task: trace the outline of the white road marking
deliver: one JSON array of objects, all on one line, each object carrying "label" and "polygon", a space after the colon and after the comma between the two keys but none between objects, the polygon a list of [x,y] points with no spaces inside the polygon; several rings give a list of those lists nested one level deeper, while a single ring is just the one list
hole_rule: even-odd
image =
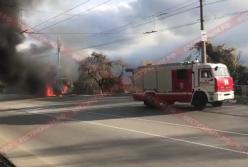
[{"label": "white road marking", "polygon": [[205,144],[197,142],[193,142],[188,140],[174,138],[160,135],[147,132],[141,131],[130,129],[110,125],[97,122],[87,121],[83,122],[84,123],[85,123],[93,125],[105,127],[120,130],[135,133],[146,135],[150,136],[155,137],[166,139],[172,140],[177,142],[181,142],[189,144],[197,145],[199,146],[211,148],[221,150],[226,151],[248,155],[248,152],[246,152],[230,149],[222,147],[215,146],[213,145]]},{"label": "white road marking", "polygon": [[[190,128],[199,129],[206,130],[210,130],[223,133],[232,134],[243,136],[248,136],[248,134],[246,133],[242,133],[230,131],[221,130],[209,128],[202,128],[194,126],[181,124],[172,123],[164,121],[159,121],[146,119],[138,118],[130,118],[130,119],[143,121],[155,123],[170,125],[175,126],[185,127]],[[120,115],[110,114],[106,114],[94,112],[89,114],[92,114],[106,116],[110,116],[114,117],[119,118],[125,117],[125,115]]]}]

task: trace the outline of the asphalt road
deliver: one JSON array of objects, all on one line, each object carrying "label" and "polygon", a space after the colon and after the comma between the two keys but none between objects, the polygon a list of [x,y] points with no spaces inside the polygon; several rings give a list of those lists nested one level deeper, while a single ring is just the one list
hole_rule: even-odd
[{"label": "asphalt road", "polygon": [[[142,103],[133,101],[131,97],[126,96],[104,97],[81,96],[65,97],[32,99],[10,101],[0,102],[0,149],[17,167],[118,167],[181,167],[210,167],[214,166],[237,167],[246,167],[248,163],[248,153],[230,145],[234,142],[244,146],[248,146],[248,106],[231,104],[218,108],[209,107],[204,111],[195,111],[187,105],[176,105],[172,110],[180,110],[180,113],[176,113],[163,111],[144,107]],[[190,118],[202,124],[207,125],[208,131],[199,129],[184,118]]]}]

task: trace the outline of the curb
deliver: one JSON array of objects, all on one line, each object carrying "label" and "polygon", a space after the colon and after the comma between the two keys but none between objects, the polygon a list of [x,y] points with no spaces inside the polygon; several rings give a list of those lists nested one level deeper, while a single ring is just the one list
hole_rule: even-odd
[{"label": "curb", "polygon": [[238,96],[236,98],[236,103],[239,104],[243,104],[248,105],[248,97],[244,97]]}]

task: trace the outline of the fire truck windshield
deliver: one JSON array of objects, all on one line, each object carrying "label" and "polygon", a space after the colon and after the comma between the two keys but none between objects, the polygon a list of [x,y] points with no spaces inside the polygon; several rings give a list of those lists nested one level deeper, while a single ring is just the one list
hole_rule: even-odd
[{"label": "fire truck windshield", "polygon": [[229,77],[230,75],[227,68],[223,67],[216,67],[214,71],[214,75],[218,77]]}]

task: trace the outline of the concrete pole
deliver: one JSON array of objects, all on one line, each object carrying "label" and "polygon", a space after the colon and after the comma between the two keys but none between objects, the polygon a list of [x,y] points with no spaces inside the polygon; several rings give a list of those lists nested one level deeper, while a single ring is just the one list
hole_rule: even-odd
[{"label": "concrete pole", "polygon": [[[201,51],[202,63],[207,63],[207,56],[206,45],[206,41],[204,40],[201,41],[202,45],[200,46],[202,46]],[[200,15],[201,27],[201,31],[203,34],[204,30],[204,20],[203,5],[203,0],[200,0]]]}]

